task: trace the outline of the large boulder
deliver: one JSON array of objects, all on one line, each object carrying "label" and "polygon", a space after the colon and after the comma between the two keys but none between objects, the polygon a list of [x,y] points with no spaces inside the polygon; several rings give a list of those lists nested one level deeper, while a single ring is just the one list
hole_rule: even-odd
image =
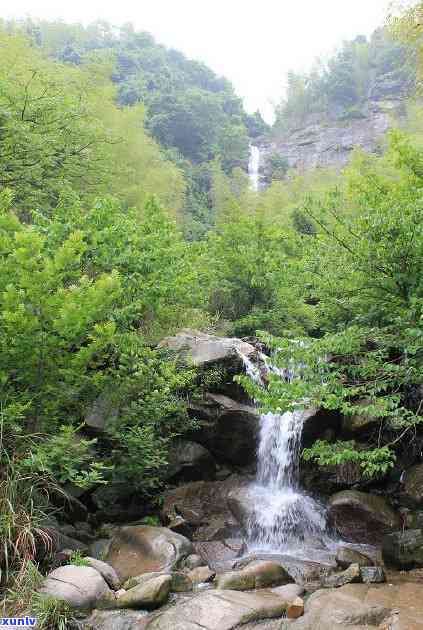
[{"label": "large boulder", "polygon": [[400,517],[383,497],[353,490],[347,490],[335,494],[329,499],[328,510],[329,519],[343,538],[349,541],[363,543],[375,544],[381,542],[384,535],[400,528]]},{"label": "large boulder", "polygon": [[215,394],[209,393],[201,404],[198,400],[191,411],[192,415],[200,418],[201,422],[200,429],[195,432],[195,440],[207,447],[218,461],[235,466],[247,466],[255,463],[260,421],[260,417],[256,410],[253,406],[236,401],[222,394]]},{"label": "large boulder", "polygon": [[252,562],[242,569],[223,573],[216,578],[216,588],[222,590],[222,589],[237,590],[246,590],[264,588],[272,586],[278,586],[292,582],[292,579],[285,569],[279,564],[273,561],[258,561]]},{"label": "large boulder", "polygon": [[39,592],[43,595],[50,596],[65,601],[73,608],[87,610],[91,610],[101,598],[111,595],[111,591],[103,577],[98,571],[89,566],[83,566],[67,565],[58,568],[48,574],[41,587]]},{"label": "large boulder", "polygon": [[386,564],[402,569],[407,569],[415,567],[423,567],[423,530],[422,529],[410,530],[400,531],[387,535],[383,539],[382,548],[383,558]]},{"label": "large boulder", "polygon": [[403,490],[401,494],[401,502],[412,507],[423,507],[423,464],[418,464],[408,469],[405,475]]},{"label": "large boulder", "polygon": [[143,626],[146,630],[197,630],[201,628],[205,630],[231,630],[246,623],[266,619],[282,617],[290,603],[278,595],[269,591],[265,591],[246,593],[229,590],[204,592],[188,600],[182,601],[167,610],[156,615]]},{"label": "large boulder", "polygon": [[108,552],[106,560],[115,569],[122,580],[139,575],[143,573],[169,571],[180,566],[186,557],[194,552],[191,542],[184,537],[166,528],[140,525],[126,526],[119,529],[112,539]]},{"label": "large boulder", "polygon": [[[381,604],[367,603],[364,599],[368,587],[361,585],[350,585],[334,590],[319,590],[312,594],[306,602],[304,617],[294,622],[281,623],[280,630],[286,630],[290,629],[297,630],[342,630],[347,627],[353,630],[377,629],[390,614],[390,607]],[[357,592],[348,590],[352,586],[360,587]]]},{"label": "large boulder", "polygon": [[198,443],[186,440],[176,440],[171,446],[168,457],[168,464],[166,468],[166,475],[167,479],[172,479],[172,481],[183,481],[210,480],[214,479],[216,470],[216,464],[211,454],[205,447]]},{"label": "large boulder", "polygon": [[250,344],[236,338],[228,338],[211,335],[196,330],[184,329],[173,337],[165,338],[158,346],[175,351],[187,358],[188,362],[196,366],[203,366],[218,362],[230,362],[235,360],[239,361],[240,354],[244,355],[248,357],[255,353],[255,348]]},{"label": "large boulder", "polygon": [[237,534],[239,527],[238,523],[229,509],[227,499],[230,492],[239,489],[246,484],[248,480],[235,475],[223,481],[209,482],[201,481],[193,482],[165,492],[163,496],[163,504],[161,514],[163,522],[167,524],[173,522],[178,515],[191,528],[193,540],[202,541],[220,540],[232,537]]},{"label": "large boulder", "polygon": [[84,630],[133,630],[136,628],[140,628],[140,622],[148,615],[147,611],[124,609],[116,610],[94,610],[90,616],[84,620],[81,626]]}]

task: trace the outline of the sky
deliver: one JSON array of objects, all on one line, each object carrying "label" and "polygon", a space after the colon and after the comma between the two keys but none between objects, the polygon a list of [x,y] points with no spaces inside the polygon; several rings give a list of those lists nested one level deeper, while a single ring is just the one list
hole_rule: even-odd
[{"label": "sky", "polygon": [[368,35],[384,21],[390,4],[388,0],[0,0],[0,18],[34,17],[86,23],[100,19],[108,21],[117,26],[131,21],[137,28],[151,32],[159,42],[182,51],[189,57],[203,61],[217,73],[226,76],[234,84],[237,94],[243,98],[246,109],[251,112],[259,109],[268,121],[272,119],[273,105],[282,97],[288,70],[301,71],[310,69],[316,57],[326,58],[346,39],[351,39],[360,34]]}]

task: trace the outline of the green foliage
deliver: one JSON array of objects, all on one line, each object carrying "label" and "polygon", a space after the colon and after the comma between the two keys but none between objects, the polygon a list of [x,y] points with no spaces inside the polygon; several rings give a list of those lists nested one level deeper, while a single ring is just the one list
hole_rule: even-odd
[{"label": "green foliage", "polygon": [[37,618],[37,627],[43,630],[66,630],[74,626],[74,613],[65,601],[46,596],[37,592],[43,582],[44,578],[34,563],[30,561],[24,561],[21,566],[19,572],[13,575],[2,602],[2,615],[7,616],[17,616],[22,617],[29,616]]},{"label": "green foliage", "polygon": [[91,447],[96,443],[96,439],[88,440],[78,436],[78,430],[82,427],[64,426],[60,427],[56,434],[43,436],[40,441],[34,439],[26,457],[19,461],[19,466],[25,471],[35,472],[41,476],[46,475],[57,480],[62,485],[69,482],[78,487],[86,489],[96,484],[105,483],[103,474],[107,467],[101,462],[92,460],[93,454]]},{"label": "green foliage", "polygon": [[[71,482],[84,488],[107,479],[130,480],[147,493],[160,482],[169,442],[173,436],[191,427],[179,392],[191,383],[194,372],[177,368],[175,362],[147,345],[146,340],[153,340],[167,332],[199,320],[197,305],[201,304],[201,290],[196,291],[197,272],[174,222],[167,217],[155,200],[148,201],[141,219],[136,210],[125,210],[112,199],[97,202],[87,210],[73,197],[64,198],[50,218],[34,212],[32,225],[26,225],[7,207],[11,199],[5,195],[0,216],[0,299],[1,309],[0,346],[0,379],[2,386],[4,440],[20,454],[19,469],[32,474],[50,475],[61,483]],[[101,396],[107,396],[118,412],[107,426],[112,453],[102,457],[96,450],[95,441],[83,438],[78,432],[88,412]]]},{"label": "green foliage", "polygon": [[56,206],[63,191],[71,190],[90,200],[99,194],[119,192],[122,200],[129,204],[143,204],[149,193],[154,193],[176,213],[183,202],[184,186],[181,174],[170,162],[165,160],[155,143],[146,134],[143,128],[144,109],[140,106],[131,110],[119,108],[114,103],[115,89],[107,76],[111,70],[110,62],[89,59],[83,65],[74,66],[50,60],[21,35],[14,33],[10,34],[0,29],[1,62],[0,67],[0,186],[14,188],[14,206],[23,211],[24,216],[35,208],[41,208],[46,215]]},{"label": "green foliage", "polygon": [[320,121],[322,116],[344,120],[362,117],[360,106],[365,102],[369,94],[380,79],[387,79],[391,84],[395,83],[397,92],[409,89],[412,84],[415,71],[412,64],[406,64],[406,48],[400,43],[392,39],[387,29],[377,29],[368,41],[363,35],[352,40],[344,42],[339,51],[325,64],[319,62],[309,74],[288,73],[286,96],[277,107],[274,131],[278,133],[284,133],[305,123],[307,117],[313,114],[320,114]]},{"label": "green foliage", "polygon": [[89,563],[86,558],[84,558],[80,551],[74,551],[71,555],[69,559],[69,564],[71,564],[77,566],[89,566]]},{"label": "green foliage", "polygon": [[[168,207],[180,207],[182,200],[181,183],[175,170],[156,154],[147,156],[156,147],[132,141],[145,121],[146,130],[166,149],[176,165],[188,173],[188,187],[184,205],[184,218],[189,222],[188,233],[197,239],[203,231],[196,221],[198,214],[205,218],[204,223],[208,224],[210,213],[208,181],[196,167],[200,166],[206,169],[209,162],[218,157],[227,173],[236,167],[246,167],[248,160],[248,137],[263,133],[267,128],[259,113],[249,116],[244,112],[241,99],[236,96],[230,82],[216,75],[204,64],[187,58],[181,53],[158,44],[149,33],[134,31],[133,25],[125,25],[119,29],[101,21],[87,26],[29,20],[18,25],[36,45],[67,66],[68,70],[74,65],[80,70],[93,61],[107,67],[116,89],[118,102],[124,110],[113,116],[112,132],[118,122],[122,121],[121,150],[117,148],[120,157],[108,164],[113,169],[122,167],[118,178],[124,180],[121,189],[134,188],[136,193],[140,179],[149,193],[165,188],[162,200]],[[138,203],[138,199],[130,195],[129,204]],[[175,193],[167,194],[171,183]],[[130,133],[125,132],[129,123]],[[127,173],[130,181],[124,181]]]},{"label": "green foliage", "polygon": [[396,458],[394,453],[386,446],[372,450],[358,450],[355,441],[339,442],[332,444],[317,439],[311,448],[303,450],[302,456],[305,461],[315,460],[320,466],[336,466],[341,464],[350,462],[359,463],[364,477],[370,478],[385,474],[389,469],[393,467]]},{"label": "green foliage", "polygon": [[274,359],[279,366],[288,369],[297,364],[298,378],[288,383],[271,374],[268,390],[260,391],[245,378],[241,379],[251,394],[262,403],[265,409],[292,409],[313,406],[339,410],[345,415],[355,415],[358,401],[368,401],[360,412],[380,419],[380,428],[373,448],[353,457],[351,445],[317,445],[305,455],[316,458],[321,464],[359,459],[365,475],[371,475],[384,470],[394,459],[395,448],[400,447],[404,437],[417,429],[422,421],[422,403],[413,409],[407,402],[407,392],[422,385],[423,229],[423,188],[422,153],[401,133],[393,131],[389,150],[382,159],[358,154],[345,175],[345,186],[323,197],[309,197],[302,210],[317,228],[313,234],[302,236],[303,250],[296,283],[303,285],[303,300],[311,305],[319,325],[318,337],[308,336],[295,340],[265,338],[267,344],[278,350]]}]

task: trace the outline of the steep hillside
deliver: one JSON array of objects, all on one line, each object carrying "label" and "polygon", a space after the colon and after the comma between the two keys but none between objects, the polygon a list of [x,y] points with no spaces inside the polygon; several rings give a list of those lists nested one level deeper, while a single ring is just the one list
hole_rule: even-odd
[{"label": "steep hillside", "polygon": [[345,42],[341,50],[325,65],[321,65],[308,75],[289,74],[287,98],[278,106],[276,121],[271,135],[262,139],[260,168],[263,182],[284,178],[290,168],[301,172],[318,167],[342,167],[348,162],[352,149],[360,148],[368,152],[378,152],[381,140],[388,129],[405,115],[405,100],[413,88],[413,66],[403,47],[391,41],[385,31],[377,30],[369,41],[361,36],[350,42]]}]

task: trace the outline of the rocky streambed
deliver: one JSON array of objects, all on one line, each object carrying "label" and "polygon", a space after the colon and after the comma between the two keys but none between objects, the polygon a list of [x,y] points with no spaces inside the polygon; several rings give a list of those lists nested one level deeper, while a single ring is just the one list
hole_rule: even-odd
[{"label": "rocky streambed", "polygon": [[[50,528],[56,544],[56,567],[46,579],[41,592],[65,599],[76,609],[79,628],[106,630],[142,628],[149,630],[229,630],[233,628],[306,629],[369,628],[411,630],[423,627],[423,538],[423,463],[378,480],[370,487],[361,485],[356,471],[347,467],[325,470],[302,466],[301,479],[306,493],[323,507],[327,521],[326,537],[303,536],[282,550],[254,549],[248,536],[252,513],[258,509],[251,489],[256,477],[256,455],[261,417],[232,377],[243,368],[240,354],[253,359],[258,347],[243,340],[218,338],[194,331],[185,331],[162,344],[184,354],[198,367],[219,366],[222,376],[217,386],[201,399],[190,402],[190,413],[201,421],[200,429],[174,445],[169,464],[169,486],[163,495],[159,517],[162,524],[150,525],[152,514],[146,516],[130,488],[106,487],[75,500],[73,512],[66,524],[52,523]],[[320,410],[308,414],[302,429],[303,446],[320,437],[330,440],[353,435],[366,448],[366,435],[374,429],[373,419],[360,413],[359,403],[356,416],[347,420],[339,414]],[[98,434],[107,427],[108,415],[100,405],[87,419]],[[77,566],[68,562],[75,548],[84,558]],[[95,512],[88,515],[87,502]]]}]

